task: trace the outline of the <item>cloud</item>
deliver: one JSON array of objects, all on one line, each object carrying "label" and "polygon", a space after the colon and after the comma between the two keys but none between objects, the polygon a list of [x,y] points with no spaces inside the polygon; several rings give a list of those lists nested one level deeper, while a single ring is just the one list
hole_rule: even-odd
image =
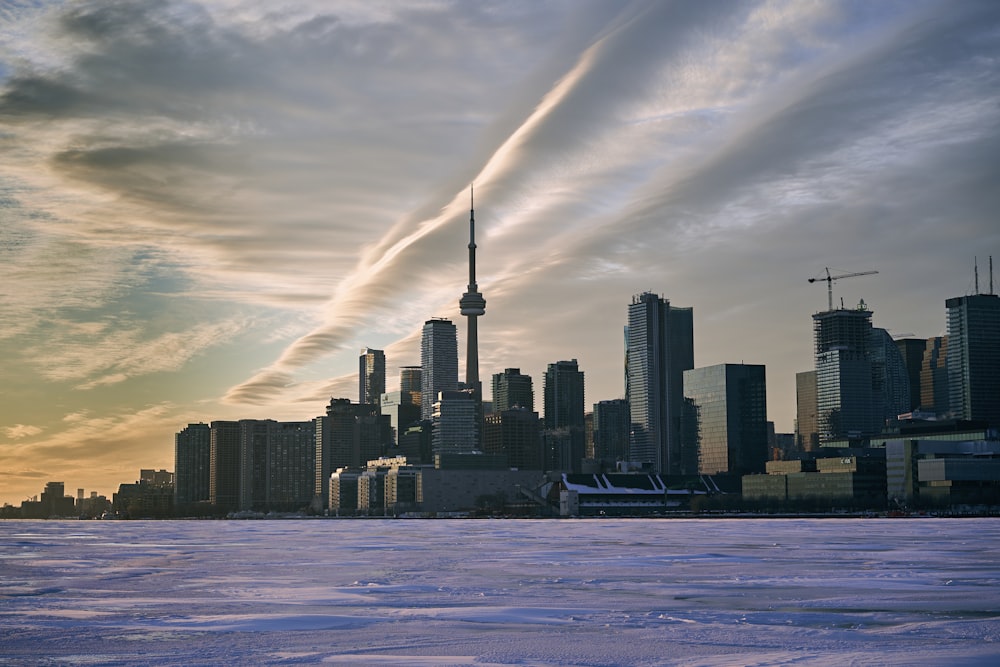
[{"label": "cloud", "polygon": [[11,427],[7,427],[5,431],[7,438],[13,440],[35,436],[43,432],[42,428],[37,426],[20,424],[16,424]]}]

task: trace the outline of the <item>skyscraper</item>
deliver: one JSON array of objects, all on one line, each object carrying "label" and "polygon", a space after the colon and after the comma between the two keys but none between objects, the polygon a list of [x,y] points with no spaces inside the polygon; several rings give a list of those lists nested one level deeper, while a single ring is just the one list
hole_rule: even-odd
[{"label": "skyscraper", "polygon": [[683,372],[694,367],[693,340],[693,312],[691,308],[677,308],[655,294],[647,292],[634,296],[628,310],[628,323],[626,335],[626,395],[629,402],[632,425],[629,459],[649,466],[654,472],[668,474],[693,474],[697,467],[696,452],[684,450],[681,437],[680,422],[683,405]]},{"label": "skyscraper", "polygon": [[421,380],[422,375],[420,366],[404,366],[400,368],[400,392],[411,394],[414,404],[419,406],[420,402],[422,389]]},{"label": "skyscraper", "polygon": [[817,393],[816,370],[796,373],[796,448],[801,452],[810,452],[819,448],[819,423],[817,415]]},{"label": "skyscraper", "polygon": [[985,421],[995,427],[1000,426],[1000,296],[993,294],[977,294],[946,299],[948,337],[946,362],[948,379],[950,412],[958,419]]},{"label": "skyscraper", "polygon": [[347,398],[332,398],[324,416],[315,418],[315,476],[314,497],[326,507],[329,502],[329,491],[330,475],[341,467],[359,467],[369,460],[377,458],[383,454],[391,442],[391,421],[389,415],[381,415],[376,406],[369,404],[354,404]]},{"label": "skyscraper", "polygon": [[897,421],[898,416],[911,411],[910,379],[905,358],[897,343],[885,329],[873,328],[871,334],[871,342],[870,346],[873,372],[874,426],[877,429]]},{"label": "skyscraper", "polygon": [[544,379],[544,422],[546,430],[575,427],[584,429],[584,373],[579,370],[577,359],[548,364]]},{"label": "skyscraper", "polygon": [[457,331],[455,326],[450,320],[436,318],[425,322],[422,333],[421,348],[421,419],[431,420],[434,405],[441,391],[452,391],[458,389]]},{"label": "skyscraper", "polygon": [[385,392],[385,358],[384,351],[365,347],[362,351],[359,360],[359,403],[380,406],[381,395]]},{"label": "skyscraper", "polygon": [[947,358],[948,340],[946,335],[927,339],[920,374],[920,384],[919,409],[943,416],[949,409],[948,375],[947,370]]},{"label": "skyscraper", "polygon": [[857,309],[837,309],[813,314],[815,347],[817,414],[820,445],[835,440],[862,439],[874,435],[879,419],[875,414],[875,397],[873,393],[873,369],[871,352],[872,330],[871,319],[872,313],[862,302]]},{"label": "skyscraper", "polygon": [[767,427],[765,367],[761,365],[733,364],[721,364],[710,367],[691,369],[684,372],[683,384],[686,403],[684,431],[693,441],[687,446],[696,450],[698,458],[698,474],[730,473],[739,475],[763,473],[768,456],[768,431]]},{"label": "skyscraper", "polygon": [[507,368],[501,373],[496,373],[492,377],[493,412],[500,413],[517,406],[524,408],[529,412],[534,412],[534,401],[532,381],[531,376],[522,374],[519,368]]}]

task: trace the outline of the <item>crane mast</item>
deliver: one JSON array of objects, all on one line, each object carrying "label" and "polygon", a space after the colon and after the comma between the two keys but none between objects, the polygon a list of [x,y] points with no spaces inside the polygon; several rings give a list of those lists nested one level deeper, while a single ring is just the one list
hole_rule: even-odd
[{"label": "crane mast", "polygon": [[877,270],[850,273],[836,275],[832,275],[829,268],[825,268],[826,276],[809,278],[807,282],[812,283],[824,280],[827,284],[828,296],[828,311],[833,311],[832,283],[841,279],[869,275],[878,274]]}]

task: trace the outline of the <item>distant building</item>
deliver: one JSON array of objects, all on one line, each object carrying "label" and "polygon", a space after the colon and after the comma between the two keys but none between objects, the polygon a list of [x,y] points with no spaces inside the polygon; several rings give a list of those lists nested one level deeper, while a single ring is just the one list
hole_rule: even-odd
[{"label": "distant building", "polygon": [[880,420],[876,415],[876,401],[873,392],[873,369],[871,347],[872,336],[871,313],[863,304],[856,309],[839,309],[813,314],[815,351],[817,398],[817,413],[820,444],[843,440],[861,440],[877,433]]},{"label": "distant building", "polygon": [[632,428],[629,458],[648,467],[652,472],[670,474],[692,473],[697,469],[696,453],[683,450],[680,428],[683,405],[683,372],[694,367],[693,338],[693,312],[691,308],[673,308],[668,300],[648,292],[634,296],[628,308],[628,322],[626,334],[626,393],[630,408]]},{"label": "distant building", "polygon": [[118,492],[113,494],[112,505],[114,511],[118,516],[135,519],[142,518],[163,518],[172,516],[174,509],[174,497],[173,474],[165,471],[142,470],[140,474],[140,479],[132,484],[120,483]]},{"label": "distant building", "polygon": [[210,503],[222,511],[232,511],[237,510],[240,492],[241,453],[240,455],[241,437],[239,421],[213,421],[210,425]]},{"label": "distant building", "polygon": [[421,419],[430,420],[439,394],[443,391],[453,391],[458,389],[457,331],[455,325],[448,319],[432,319],[425,322],[422,332],[421,347]]},{"label": "distant building", "polygon": [[940,416],[945,415],[949,410],[949,393],[947,363],[948,340],[946,335],[927,339],[920,371],[920,389],[918,409]]},{"label": "distant building", "polygon": [[627,460],[629,455],[630,414],[628,401],[624,399],[614,399],[597,402],[593,407],[593,436],[594,450],[593,455],[602,465],[604,469],[614,469],[617,462]]},{"label": "distant building", "polygon": [[500,413],[516,407],[524,408],[529,412],[534,412],[534,396],[531,376],[522,374],[519,368],[507,368],[501,373],[497,373],[492,376],[493,411]]},{"label": "distant building", "polygon": [[819,422],[817,414],[817,397],[816,370],[796,373],[796,448],[802,452],[811,452],[819,449]]},{"label": "distant building", "polygon": [[960,419],[985,421],[995,427],[1000,426],[1000,296],[993,294],[977,294],[946,299],[948,338],[947,367],[950,411],[953,416]]},{"label": "distant building", "polygon": [[722,364],[713,366],[685,370],[683,377],[686,408],[683,417],[683,431],[689,440],[685,445],[697,452],[699,464],[698,474],[711,474],[730,473],[740,475],[763,472],[765,463],[769,458],[767,424],[765,367],[761,365],[735,364]]},{"label": "distant building", "polygon": [[398,444],[401,431],[415,422],[420,421],[420,392],[393,391],[382,394],[380,402],[380,414],[389,416],[393,442]]},{"label": "distant building", "polygon": [[421,406],[422,378],[422,370],[420,366],[404,366],[400,368],[400,386],[399,391],[403,393],[411,395],[411,401],[414,405]]},{"label": "distant building", "polygon": [[496,454],[504,456],[507,467],[522,470],[544,470],[544,462],[541,436],[542,424],[538,414],[525,407],[514,407],[500,412],[495,412],[486,416],[486,427],[484,439],[484,451],[488,454]]},{"label": "distant building", "polygon": [[938,505],[967,504],[1000,504],[1000,441],[920,439],[899,438],[887,441],[885,445],[887,473],[887,490],[891,508],[932,507]]},{"label": "distant building", "polygon": [[174,505],[178,508],[210,500],[211,460],[211,427],[206,423],[189,424],[189,425],[175,435],[175,492]]},{"label": "distant building", "polygon": [[585,385],[583,372],[579,370],[577,359],[548,364],[544,379],[544,422],[546,430],[570,427],[584,428],[584,393]]},{"label": "distant building", "polygon": [[381,397],[386,390],[385,367],[386,362],[384,351],[365,347],[362,351],[359,360],[359,403],[379,406]]},{"label": "distant building", "polygon": [[359,468],[365,461],[382,456],[392,441],[390,416],[379,414],[377,406],[369,404],[356,404],[345,398],[336,398],[330,400],[326,415],[315,418],[315,497],[321,501],[323,508],[327,508],[329,496],[329,481],[332,473],[341,468]]},{"label": "distant building", "polygon": [[885,329],[873,328],[871,334],[870,349],[873,375],[874,425],[875,432],[880,432],[887,426],[895,423],[899,415],[911,412],[910,378],[907,365],[900,348]]},{"label": "distant building", "polygon": [[474,390],[463,390],[443,391],[439,393],[438,400],[433,403],[432,422],[432,449],[435,454],[444,453],[465,453],[479,450],[479,433],[477,397]]},{"label": "distant building", "polygon": [[913,412],[921,409],[921,377],[928,340],[908,337],[895,340],[894,343],[899,351],[904,366],[910,399],[908,408],[901,412]]}]

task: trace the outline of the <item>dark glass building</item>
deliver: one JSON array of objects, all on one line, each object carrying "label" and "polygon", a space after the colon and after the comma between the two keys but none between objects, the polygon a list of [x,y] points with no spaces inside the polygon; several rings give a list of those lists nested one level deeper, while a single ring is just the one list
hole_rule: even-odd
[{"label": "dark glass building", "polygon": [[645,465],[654,473],[675,474],[690,474],[697,470],[697,459],[694,452],[683,450],[680,427],[683,404],[683,372],[694,367],[693,340],[693,312],[691,308],[677,308],[655,294],[649,292],[634,296],[628,310],[628,323],[626,333],[626,394],[631,414],[630,460]]},{"label": "dark glass building", "polygon": [[766,407],[766,392],[765,369],[764,365],[722,364],[713,366],[688,370],[683,373],[685,405],[683,425],[687,447],[697,452],[699,474],[713,474],[728,473],[741,475],[764,472],[769,453]]},{"label": "dark glass building", "polygon": [[947,366],[950,412],[957,419],[984,421],[995,427],[1000,426],[1000,296],[993,294],[975,294],[946,300],[948,337]]},{"label": "dark glass building", "polygon": [[425,322],[422,332],[421,347],[421,419],[430,420],[432,416],[434,403],[438,400],[438,394],[443,391],[453,391],[458,389],[457,329],[453,322],[446,319],[432,319]]},{"label": "dark glass building", "polygon": [[534,411],[534,402],[533,385],[531,376],[522,374],[519,368],[507,368],[501,373],[496,373],[492,377],[493,412],[498,413],[504,412],[517,406],[525,409],[529,412]]},{"label": "dark glass building", "polygon": [[579,370],[577,359],[548,364],[544,379],[544,423],[546,429],[575,428],[584,429],[584,373]]},{"label": "dark glass building", "polygon": [[375,405],[380,405],[381,395],[386,391],[385,370],[385,358],[384,351],[365,347],[359,357],[359,403]]}]

